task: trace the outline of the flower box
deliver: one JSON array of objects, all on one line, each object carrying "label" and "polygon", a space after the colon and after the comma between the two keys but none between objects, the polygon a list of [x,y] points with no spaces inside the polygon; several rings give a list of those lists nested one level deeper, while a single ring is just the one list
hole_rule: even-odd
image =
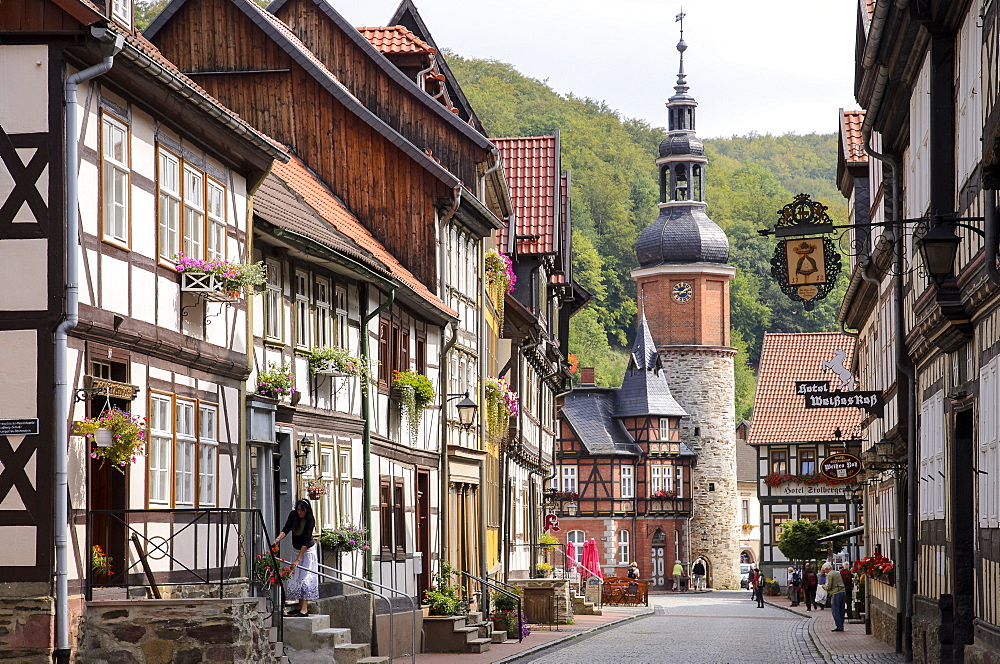
[{"label": "flower box", "polygon": [[181,292],[194,293],[207,300],[214,302],[236,302],[240,296],[239,291],[226,291],[224,281],[212,274],[183,272],[181,276]]}]

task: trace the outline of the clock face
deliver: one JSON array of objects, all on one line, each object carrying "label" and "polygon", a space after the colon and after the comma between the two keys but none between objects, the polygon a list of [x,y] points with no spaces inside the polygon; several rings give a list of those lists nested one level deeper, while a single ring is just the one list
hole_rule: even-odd
[{"label": "clock face", "polygon": [[680,303],[685,303],[691,300],[693,296],[693,287],[688,282],[679,282],[672,287],[671,294],[673,299]]}]

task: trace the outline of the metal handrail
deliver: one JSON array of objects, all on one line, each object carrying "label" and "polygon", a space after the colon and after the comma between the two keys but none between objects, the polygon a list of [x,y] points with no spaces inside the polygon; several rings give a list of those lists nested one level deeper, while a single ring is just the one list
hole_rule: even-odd
[{"label": "metal handrail", "polygon": [[[415,663],[416,647],[417,615],[419,609],[419,605],[414,597],[405,592],[341,570],[318,563],[319,567],[332,570],[340,574],[378,587],[396,593],[405,597],[410,601],[412,609],[411,650],[411,660]],[[391,602],[388,602],[390,613],[390,634],[392,631],[392,624],[393,616]],[[353,584],[342,580],[340,581],[354,587]]]},{"label": "metal handrail", "polygon": [[[393,653],[394,647],[394,613],[391,601],[388,596],[371,589],[350,582],[342,579],[337,579],[331,575],[315,570],[311,570],[305,569],[304,571],[315,574],[319,577],[330,579],[369,594],[380,597],[386,601],[389,611],[389,656],[390,662],[394,657]],[[415,664],[415,653],[411,653],[411,661]],[[328,569],[336,569],[330,568],[317,562],[317,566],[322,566]],[[371,583],[374,585],[379,585],[365,579],[364,583]],[[290,564],[288,560],[281,559],[282,561]]]},{"label": "metal handrail", "polygon": [[459,571],[462,575],[471,579],[479,582],[481,586],[485,586],[506,596],[516,599],[518,608],[518,637],[519,643],[523,641],[523,623],[524,625],[522,599],[519,594],[502,588],[499,584],[512,588],[515,587],[502,582],[494,580],[481,578],[464,571]]},{"label": "metal handrail", "polygon": [[[116,583],[106,582],[100,586],[124,588],[127,594],[133,583],[129,576],[141,574],[136,568],[152,555],[168,559],[173,563],[172,572],[180,571],[189,575],[190,579],[178,582],[164,582],[160,580],[156,585],[176,586],[194,583],[215,584],[214,576],[218,575],[218,597],[225,597],[225,586],[240,578],[239,571],[244,562],[251,589],[255,588],[254,582],[255,552],[270,554],[270,534],[260,510],[255,508],[176,508],[172,509],[151,509],[91,510],[87,515],[87,551],[91,552],[95,537],[95,517],[102,516],[108,519],[104,526],[105,533],[120,526],[126,549],[132,536],[136,536],[144,547],[144,551],[136,551],[136,560],[130,564],[123,563],[111,580],[121,579]],[[172,553],[171,541],[193,528],[197,539],[197,528],[204,526],[223,529],[215,536],[215,547],[201,549],[196,543],[195,551],[185,550],[192,558],[180,559]],[[138,515],[155,516],[158,520],[168,516],[172,528],[167,538],[151,539],[145,531],[137,528],[130,517]],[[269,589],[265,584],[265,593],[269,590],[271,606],[270,614],[278,633],[279,641],[283,636],[283,624],[280,600],[284,593],[284,584],[279,578]],[[88,564],[86,573],[85,598],[89,601],[93,599],[94,573]],[[232,542],[228,526],[236,526],[235,542]],[[224,562],[231,554],[235,543],[235,561],[231,563]],[[180,522],[173,520],[178,516],[191,516],[190,521]],[[203,565],[197,560],[205,553]],[[259,542],[263,544],[264,552],[258,546]],[[125,562],[131,557],[126,553]],[[216,559],[210,561],[213,552]],[[277,593],[277,603],[273,593]]]}]

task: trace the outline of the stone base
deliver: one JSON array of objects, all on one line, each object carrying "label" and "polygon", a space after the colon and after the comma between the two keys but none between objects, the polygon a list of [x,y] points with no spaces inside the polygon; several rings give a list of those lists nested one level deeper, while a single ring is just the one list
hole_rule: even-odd
[{"label": "stone base", "polygon": [[[573,604],[570,592],[570,584],[568,579],[510,579],[511,584],[521,588],[525,591],[525,618],[530,622],[550,624],[568,624],[573,617]],[[539,610],[543,602],[554,601],[551,612],[551,622],[544,620],[535,620],[538,616],[533,616],[528,606],[532,601],[530,595],[538,593]],[[542,595],[551,595],[543,599]]]}]

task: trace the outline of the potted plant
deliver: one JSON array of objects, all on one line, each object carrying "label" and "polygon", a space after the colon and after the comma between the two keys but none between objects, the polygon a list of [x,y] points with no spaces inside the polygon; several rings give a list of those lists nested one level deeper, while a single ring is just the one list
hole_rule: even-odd
[{"label": "potted plant", "polygon": [[308,495],[311,500],[316,500],[327,494],[327,486],[323,479],[315,478],[317,479],[311,479],[306,482],[306,490]]},{"label": "potted plant", "polygon": [[486,407],[486,414],[487,434],[492,443],[501,443],[507,434],[509,429],[510,418],[519,415],[519,402],[515,393],[511,391],[505,379],[488,376],[484,380]]},{"label": "potted plant", "polygon": [[311,372],[315,375],[328,375],[336,377],[352,376],[360,378],[364,386],[370,379],[370,369],[366,363],[351,354],[345,349],[337,347],[317,347],[312,350],[308,357]]},{"label": "potted plant", "polygon": [[661,500],[668,499],[673,499],[677,497],[677,490],[656,490],[651,495],[652,498]]},{"label": "potted plant", "polygon": [[261,553],[256,555],[254,561],[254,571],[255,579],[261,583],[265,588],[269,588],[289,579],[293,569],[287,565],[283,565],[283,561],[277,557],[279,547],[276,546],[271,548],[268,553]]},{"label": "potted plant", "polygon": [[268,362],[266,369],[260,372],[257,377],[257,384],[256,393],[262,396],[277,398],[287,395],[291,395],[296,392],[294,375],[290,366],[283,364],[279,366],[273,362]]},{"label": "potted plant", "polygon": [[463,590],[461,586],[452,584],[452,577],[455,573],[453,568],[448,562],[442,562],[440,572],[434,575],[435,584],[424,593],[424,603],[429,605],[429,612],[431,616],[448,616],[465,615],[468,611],[468,604],[463,595]]},{"label": "potted plant", "polygon": [[91,562],[93,574],[99,576],[112,574],[112,558],[106,554],[100,545],[93,545],[91,553]]},{"label": "potted plant", "polygon": [[548,578],[553,570],[553,566],[549,563],[545,562],[541,562],[536,564],[535,568],[539,578]]},{"label": "potted plant", "polygon": [[895,585],[895,566],[892,560],[879,553],[874,553],[856,562],[852,570],[855,573],[859,573],[888,585]]},{"label": "potted plant", "polygon": [[412,439],[416,439],[418,433],[423,408],[432,402],[435,396],[431,381],[425,375],[412,371],[394,371],[392,381],[392,394],[400,403],[403,410]]},{"label": "potted plant", "polygon": [[320,539],[323,547],[334,551],[347,552],[370,549],[367,531],[363,528],[347,524],[334,529],[322,529]]},{"label": "potted plant", "polygon": [[223,260],[208,261],[187,257],[181,252],[174,256],[175,268],[181,275],[181,290],[185,292],[194,292],[216,301],[232,301],[240,298],[246,290],[265,283],[266,279],[266,265],[262,262],[248,264]]},{"label": "potted plant", "polygon": [[146,419],[116,408],[103,411],[98,417],[85,419],[75,425],[74,434],[82,436],[96,443],[90,454],[91,458],[109,460],[116,469],[124,474],[124,467],[136,461],[137,457],[145,453]]},{"label": "potted plant", "polygon": [[548,548],[554,547],[559,544],[559,540],[553,535],[547,531],[538,536],[538,542],[540,546]]},{"label": "potted plant", "polygon": [[516,276],[513,271],[512,260],[494,247],[486,252],[484,262],[485,276],[487,291],[496,305],[500,325],[502,328],[503,318],[504,298],[506,294],[512,292],[516,283]]}]

